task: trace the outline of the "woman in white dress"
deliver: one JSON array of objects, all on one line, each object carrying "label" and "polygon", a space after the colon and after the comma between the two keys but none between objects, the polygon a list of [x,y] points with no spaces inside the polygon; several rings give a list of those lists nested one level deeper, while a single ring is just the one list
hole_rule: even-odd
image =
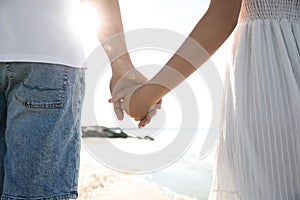
[{"label": "woman in white dress", "polygon": [[218,146],[217,161],[213,190],[211,194],[212,199],[223,200],[300,200],[300,194],[300,71],[300,0],[245,0],[242,4],[233,51],[233,62],[227,73],[226,79],[224,109]]},{"label": "woman in white dress", "polygon": [[162,70],[146,84],[140,87],[123,90],[124,88],[114,88],[113,101],[118,109],[122,108],[137,120],[142,120],[140,126],[146,125],[150,118],[144,118],[152,105],[183,80],[172,71],[175,71],[186,77],[195,71],[195,65],[199,66],[226,40],[237,23],[237,30],[233,48],[232,65],[227,69],[223,112],[219,138],[213,186],[210,197],[214,200],[300,200],[300,194],[300,0],[212,0],[209,9],[189,36],[198,42],[206,50],[207,54],[198,50],[197,56],[193,56],[193,49],[188,40],[181,46],[177,53],[192,59],[190,63],[175,54]]}]

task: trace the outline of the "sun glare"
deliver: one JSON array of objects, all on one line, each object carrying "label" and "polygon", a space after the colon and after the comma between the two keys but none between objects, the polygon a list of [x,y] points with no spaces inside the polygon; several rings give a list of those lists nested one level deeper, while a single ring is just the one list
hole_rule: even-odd
[{"label": "sun glare", "polygon": [[101,20],[99,15],[97,15],[96,9],[89,3],[85,1],[86,2],[78,2],[74,7],[72,10],[71,19],[72,29],[79,35],[81,39],[86,53],[90,51],[99,43],[96,36],[96,32],[97,28],[101,27]]}]

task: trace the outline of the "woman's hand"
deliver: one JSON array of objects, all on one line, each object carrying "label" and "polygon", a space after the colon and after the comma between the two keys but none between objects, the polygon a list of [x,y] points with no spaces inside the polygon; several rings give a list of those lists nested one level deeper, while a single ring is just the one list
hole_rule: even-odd
[{"label": "woman's hand", "polygon": [[[118,119],[121,120],[124,118],[124,111],[129,114],[129,107],[125,106],[124,100],[128,101],[129,96],[131,96],[132,92],[146,83],[149,80],[144,76],[137,70],[133,67],[126,67],[126,72],[121,70],[117,71],[113,71],[113,74],[110,83],[110,88],[112,96],[111,103],[113,103],[115,113]],[[160,100],[152,106],[150,110],[147,108],[142,109],[143,105],[138,105],[141,112],[136,115],[132,115],[131,117],[134,117],[136,121],[140,121],[139,127],[143,127],[147,125],[151,120],[156,113],[156,110],[160,108],[162,101]],[[144,112],[144,109],[148,109],[148,110]],[[136,111],[132,112],[136,114]],[[136,116],[139,115],[139,117]]]},{"label": "woman's hand", "polygon": [[157,109],[160,109],[162,101],[160,96],[156,95],[156,89],[157,85],[153,84],[146,84],[148,83],[141,85],[137,85],[120,91],[114,96],[113,101],[117,102],[118,101],[120,102],[119,105],[122,110],[123,110],[131,117],[135,120],[140,122],[138,126],[141,128],[147,125],[155,115],[157,111]]}]

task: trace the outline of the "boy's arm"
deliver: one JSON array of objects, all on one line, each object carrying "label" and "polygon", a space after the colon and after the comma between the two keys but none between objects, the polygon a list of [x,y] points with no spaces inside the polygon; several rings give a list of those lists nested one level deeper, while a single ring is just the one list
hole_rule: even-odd
[{"label": "boy's arm", "polygon": [[129,54],[128,54],[125,40],[123,26],[121,17],[120,8],[118,0],[89,0],[89,1],[95,9],[100,22],[99,23],[97,29],[97,35],[110,61],[112,65],[112,70],[114,74],[119,74],[119,73],[123,74],[133,68],[133,65],[130,58]]},{"label": "boy's arm", "polygon": [[[112,95],[122,90],[136,86],[144,83],[149,80],[138,71],[134,67],[131,61],[126,45],[121,15],[120,8],[118,0],[88,0],[95,9],[98,16],[100,20],[99,24],[97,28],[97,35],[111,63],[112,77],[110,83],[110,88]],[[116,115],[119,120],[122,120],[124,116],[123,111],[120,107],[120,101],[113,102]]]}]

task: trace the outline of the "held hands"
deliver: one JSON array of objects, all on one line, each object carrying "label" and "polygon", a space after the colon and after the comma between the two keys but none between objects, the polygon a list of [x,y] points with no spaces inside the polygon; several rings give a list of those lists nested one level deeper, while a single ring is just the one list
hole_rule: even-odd
[{"label": "held hands", "polygon": [[140,121],[138,127],[141,128],[145,126],[149,123],[156,113],[158,108],[160,109],[162,101],[161,99],[156,99],[151,93],[151,85],[146,84],[148,80],[145,76],[142,75],[139,71],[132,67],[131,69],[124,73],[114,73],[111,79],[110,86],[112,97],[113,98],[109,101],[113,104],[116,116],[121,121],[124,117],[124,111],[131,117],[135,119],[136,121]]}]

